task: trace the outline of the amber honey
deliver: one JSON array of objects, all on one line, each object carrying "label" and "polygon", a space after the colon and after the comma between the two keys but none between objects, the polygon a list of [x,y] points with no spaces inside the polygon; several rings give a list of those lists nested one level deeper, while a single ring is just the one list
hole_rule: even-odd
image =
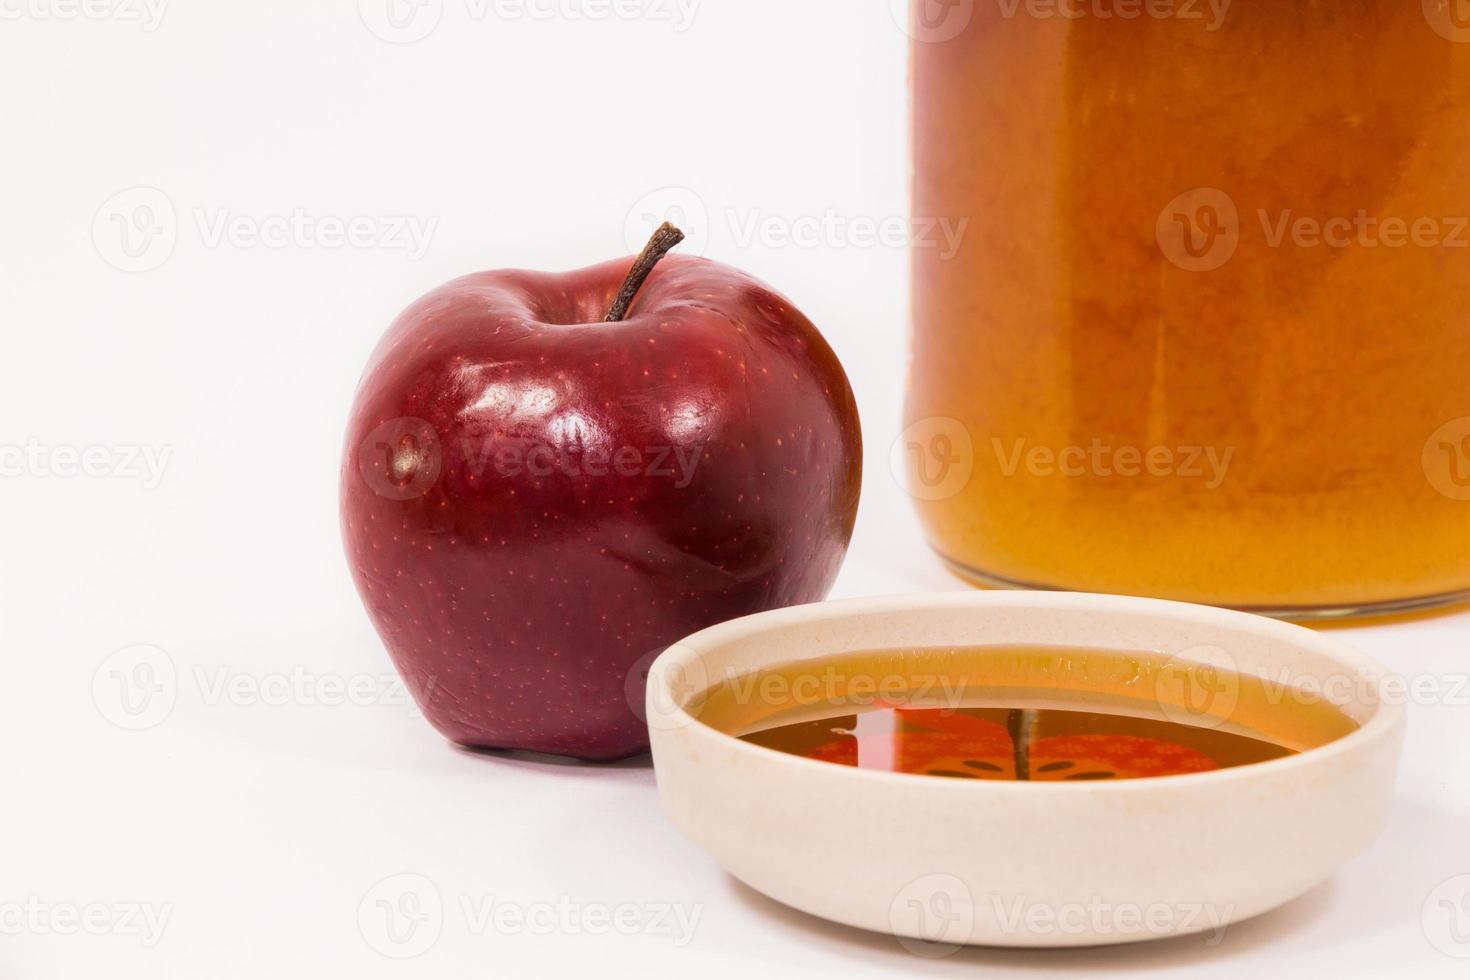
[{"label": "amber honey", "polygon": [[759,746],[834,764],[955,779],[1078,782],[1158,777],[1204,772],[1269,761],[1323,745],[1356,729],[1356,723],[1337,707],[1279,679],[1253,677],[1155,654],[1054,647],[978,647],[948,649],[869,651],[787,666],[723,682],[696,699],[695,713],[702,721]]},{"label": "amber honey", "polygon": [[917,31],[913,57],[915,216],[970,221],[957,251],[914,248],[914,334],[905,449],[922,518],[934,547],[962,574],[982,583],[1163,596],[1301,616],[1404,608],[1463,598],[1470,587],[1470,123],[1470,4],[1390,0],[1239,0],[1222,4],[1120,5],[1031,3],[976,3],[962,30]]}]

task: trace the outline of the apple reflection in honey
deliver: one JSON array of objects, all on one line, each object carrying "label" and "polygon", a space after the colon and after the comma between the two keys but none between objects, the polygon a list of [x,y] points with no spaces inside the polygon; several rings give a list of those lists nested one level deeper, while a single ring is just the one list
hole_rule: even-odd
[{"label": "apple reflection in honey", "polygon": [[1260,738],[1155,718],[1092,711],[986,708],[939,709],[880,708],[867,712],[763,729],[743,736],[746,741],[820,761],[863,768],[950,778],[1039,781],[1082,781],[1170,776],[1260,762],[1293,754],[1293,750]]}]

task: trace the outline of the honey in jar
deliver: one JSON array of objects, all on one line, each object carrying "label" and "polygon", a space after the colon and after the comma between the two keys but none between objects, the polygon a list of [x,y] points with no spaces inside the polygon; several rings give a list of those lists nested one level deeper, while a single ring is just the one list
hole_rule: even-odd
[{"label": "honey in jar", "polygon": [[1397,610],[1470,596],[1470,4],[1460,0],[1047,0],[981,0],[946,6],[942,19],[921,2],[913,24],[914,214],[967,228],[957,249],[914,248],[912,353],[904,443],[913,494],[932,545],[961,575],[984,584],[1138,594],[1226,605],[1297,617]]}]

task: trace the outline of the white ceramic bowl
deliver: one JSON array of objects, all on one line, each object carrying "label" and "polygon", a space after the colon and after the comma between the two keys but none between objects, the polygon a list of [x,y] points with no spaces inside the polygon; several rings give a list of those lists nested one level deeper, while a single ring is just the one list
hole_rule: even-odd
[{"label": "white ceramic bowl", "polygon": [[[957,592],[922,596],[851,600],[785,609],[729,622],[698,633],[665,651],[650,671],[646,705],[662,804],[677,827],[741,881],[782,903],[836,922],[896,935],[919,953],[943,953],[959,945],[1066,946],[1121,943],[1212,930],[1272,909],[1313,888],[1380,834],[1391,795],[1404,725],[1403,708],[1384,692],[1388,670],[1330,638],[1303,628],[1232,611],[1148,599],[1074,594]],[[1197,774],[1115,781],[1023,783],[952,779],[865,770],[810,760],[749,744],[699,722],[685,710],[699,693],[719,681],[769,667],[860,649],[1032,643],[1162,653],[1183,661],[1210,664],[1224,655],[1239,672],[1313,685],[1362,726],[1334,742],[1279,760]]]}]

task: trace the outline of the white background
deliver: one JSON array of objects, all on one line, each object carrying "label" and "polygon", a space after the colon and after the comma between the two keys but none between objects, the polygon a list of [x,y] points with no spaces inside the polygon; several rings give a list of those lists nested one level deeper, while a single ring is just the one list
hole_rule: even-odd
[{"label": "white background", "polygon": [[[647,219],[677,205],[699,251],[746,268],[789,294],[824,331],[846,364],[863,409],[868,455],[863,515],[837,595],[958,588],[927,552],[886,459],[899,430],[907,288],[905,250],[861,237],[906,213],[906,39],[886,0],[694,0],[632,3],[639,16],[544,13],[548,1],[486,9],[472,0],[431,1],[407,32],[438,26],[413,44],[383,27],[382,0],[172,0],[157,22],[141,1],[0,0],[0,324],[0,444],[28,454],[0,480],[0,626],[6,675],[0,686],[0,977],[160,978],[473,976],[830,975],[1030,976],[1091,971],[1223,977],[1470,976],[1470,924],[1470,901],[1453,920],[1439,899],[1465,900],[1470,869],[1469,617],[1453,616],[1339,634],[1421,681],[1398,798],[1383,840],[1320,890],[1276,913],[1231,929],[1216,947],[1196,938],[1138,947],[1048,954],[971,950],[937,962],[912,958],[893,939],[837,928],[782,908],[729,879],[663,820],[647,762],[596,769],[454,751],[407,708],[349,582],[338,539],[335,496],[341,431],[359,370],[379,334],[406,303],[448,277],[492,267],[573,268],[627,253],[648,233]],[[699,918],[688,943],[655,928],[634,935],[477,930],[472,915],[489,899],[527,911],[559,900],[585,910],[674,906]],[[365,218],[372,242],[330,248],[330,227],[275,245],[248,236],[297,211],[311,221]],[[408,948],[386,941],[378,902],[408,884],[422,894],[427,921]],[[120,713],[114,674],[148,681],[158,692],[141,717]],[[134,904],[168,915],[161,937],[144,934],[126,916]],[[401,217],[433,229],[420,255],[391,232]],[[64,935],[67,914],[90,908],[100,935]],[[69,452],[92,448],[91,474],[67,475]],[[166,465],[152,474],[126,456],[137,450]],[[349,704],[323,684],[362,684]],[[812,241],[783,243],[816,221],[825,227]]]}]

